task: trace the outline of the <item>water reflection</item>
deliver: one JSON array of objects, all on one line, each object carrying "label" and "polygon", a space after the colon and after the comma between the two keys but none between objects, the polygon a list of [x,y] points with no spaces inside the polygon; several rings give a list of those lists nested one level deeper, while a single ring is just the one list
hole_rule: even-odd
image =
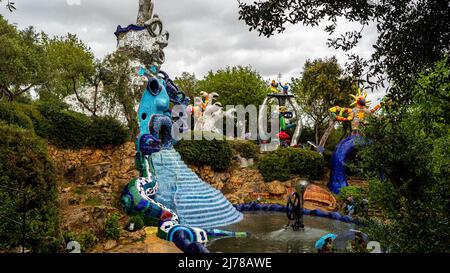
[{"label": "water reflection", "polygon": [[331,232],[337,234],[353,228],[353,225],[326,218],[308,216],[304,216],[305,230],[293,231],[291,228],[285,229],[287,222],[287,218],[285,213],[271,212],[246,212],[242,221],[236,224],[223,228],[235,231],[247,231],[251,233],[251,236],[247,238],[229,238],[212,240],[207,247],[212,252],[235,253],[303,253],[316,252],[314,246],[316,241],[324,235]]}]

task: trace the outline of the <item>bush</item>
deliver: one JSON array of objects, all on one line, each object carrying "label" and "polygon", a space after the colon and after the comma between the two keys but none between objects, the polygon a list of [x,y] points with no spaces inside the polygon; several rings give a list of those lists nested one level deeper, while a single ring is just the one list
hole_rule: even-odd
[{"label": "bush", "polygon": [[81,249],[84,253],[85,252],[95,246],[99,240],[95,234],[91,231],[87,231],[81,235],[81,238],[79,243],[81,244]]},{"label": "bush", "polygon": [[130,217],[129,223],[134,223],[134,230],[138,230],[142,229],[145,225],[143,217],[140,215],[134,215]]},{"label": "bush", "polygon": [[14,103],[6,102],[0,102],[0,119],[8,124],[15,125],[24,129],[28,129],[34,132],[34,128],[32,120],[25,114],[22,112],[18,104]]},{"label": "bush", "polygon": [[[124,126],[118,121],[111,117],[97,117],[92,119],[81,113],[68,110],[66,105],[56,102],[39,102],[38,108],[44,121],[41,125],[36,128],[36,131],[39,136],[46,138],[53,144],[61,148],[67,148],[78,149],[86,147],[97,148],[103,148],[109,145],[117,146],[124,144],[128,139],[128,133]],[[36,116],[35,118],[37,122],[39,121]]]},{"label": "bush", "polygon": [[[207,165],[211,166],[214,170],[218,171],[222,171],[228,169],[231,165],[232,158],[233,154],[231,146],[229,142],[230,141],[213,139],[214,140],[206,140],[211,139],[215,136],[219,137],[217,134],[208,134],[207,139],[195,140],[193,136],[191,140],[182,140],[178,142],[175,146],[176,149],[180,154],[183,160],[196,166],[200,166]],[[197,134],[200,132],[192,132],[192,135]],[[223,139],[223,136],[220,137]]]},{"label": "bush", "polygon": [[35,133],[39,136],[41,136],[42,132],[45,132],[49,125],[47,124],[39,110],[36,106],[28,104],[20,104],[20,110],[26,115],[30,118],[34,128]]},{"label": "bush", "polygon": [[103,148],[109,145],[118,146],[123,144],[129,139],[129,135],[127,130],[119,121],[114,118],[110,117],[97,117],[92,119],[92,123],[89,134],[90,135],[88,143],[88,146],[95,148]]},{"label": "bush", "polygon": [[344,202],[346,201],[348,197],[352,196],[354,201],[357,203],[362,201],[365,197],[364,198],[365,194],[362,188],[357,187],[353,186],[347,186],[349,187],[342,188],[338,197],[339,201]]},{"label": "bush", "polygon": [[[58,199],[54,168],[49,158],[45,144],[28,131],[15,126],[10,126],[0,123],[0,210],[3,215],[20,222],[24,209],[26,216],[26,239],[25,246],[33,252],[53,252],[57,251],[55,242],[59,240],[58,233]],[[0,247],[10,248],[22,245],[22,239],[21,226],[11,221],[0,220]],[[25,193],[26,201],[24,207],[22,192],[13,191],[17,188]]]},{"label": "bush", "polygon": [[364,213],[364,209],[367,205],[363,205],[363,199],[367,199],[368,197],[368,192],[362,188],[353,186],[347,186],[349,187],[342,188],[338,196],[338,201],[342,203],[345,203],[348,197],[352,197],[354,201],[355,207],[355,214],[359,214]]},{"label": "bush", "polygon": [[79,149],[85,147],[87,143],[89,131],[92,122],[91,122],[90,118],[83,114],[64,109],[59,105],[50,105],[45,103],[38,106],[41,113],[46,120],[47,126],[45,126],[45,130],[37,133],[42,137],[48,138],[53,144],[61,148],[72,148]]},{"label": "bush", "polygon": [[114,213],[108,217],[105,223],[105,236],[109,239],[113,239],[118,240],[120,237],[120,230],[119,219],[120,217],[118,213]]},{"label": "bush", "polygon": [[69,242],[74,241],[78,241],[78,236],[75,232],[71,231],[64,231],[62,235],[65,243],[67,245]]},{"label": "bush", "polygon": [[281,148],[273,152],[265,154],[259,161],[258,167],[266,182],[269,182],[274,180],[285,181],[289,179],[293,175],[298,175],[306,177],[313,180],[316,180],[321,178],[323,174],[324,159],[319,153],[305,149],[292,148]]},{"label": "bush", "polygon": [[257,156],[259,152],[259,146],[253,142],[249,141],[235,140],[236,141],[231,141],[232,148],[239,154],[243,157],[246,158],[253,158],[253,159],[257,158]]},{"label": "bush", "polygon": [[109,145],[118,146],[124,144],[129,138],[127,129],[118,121],[111,117],[97,117],[92,119],[81,113],[68,110],[68,105],[57,101],[41,101],[35,104],[31,104],[0,102],[0,121],[16,125],[22,128],[27,129],[41,137],[49,140],[49,142],[61,148],[65,148],[78,149],[86,147],[97,148],[102,149]]}]

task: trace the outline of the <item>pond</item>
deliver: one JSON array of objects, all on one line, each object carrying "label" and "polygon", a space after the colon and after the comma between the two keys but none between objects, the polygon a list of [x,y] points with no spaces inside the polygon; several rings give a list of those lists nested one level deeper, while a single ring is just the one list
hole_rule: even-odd
[{"label": "pond", "polygon": [[244,212],[244,218],[241,222],[222,228],[235,231],[246,231],[252,234],[246,238],[226,238],[214,239],[209,242],[207,247],[211,252],[234,253],[306,253],[317,252],[314,247],[317,240],[327,233],[332,233],[339,234],[355,227],[354,225],[330,219],[304,215],[304,222],[305,226],[304,230],[294,231],[290,228],[284,229],[288,222],[286,214],[278,212]]}]

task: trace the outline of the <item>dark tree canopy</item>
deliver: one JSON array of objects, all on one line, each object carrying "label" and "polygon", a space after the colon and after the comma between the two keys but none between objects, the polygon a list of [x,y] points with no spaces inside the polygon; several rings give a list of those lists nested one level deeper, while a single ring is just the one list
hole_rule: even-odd
[{"label": "dark tree canopy", "polygon": [[[239,1],[240,19],[250,26],[250,30],[257,30],[260,34],[268,37],[284,31],[288,23],[295,24],[300,23],[306,26],[318,27],[320,23],[328,23],[324,30],[331,36],[334,32],[340,18],[344,18],[349,21],[361,23],[361,29],[348,32],[337,37],[330,37],[328,46],[347,52],[350,62],[348,66],[355,78],[361,78],[364,69],[369,69],[365,76],[365,81],[370,87],[384,86],[385,74],[390,82],[397,86],[407,87],[414,75],[425,70],[443,57],[450,50],[450,0],[421,0],[399,1],[394,0],[372,1],[363,1],[343,0],[339,1],[323,0],[266,0],[249,4]],[[375,23],[378,34],[378,38],[373,46],[375,51],[369,60],[364,60],[349,51],[357,46],[363,32],[363,27]],[[403,100],[412,98],[406,87],[401,90],[390,90],[392,96]]]}]

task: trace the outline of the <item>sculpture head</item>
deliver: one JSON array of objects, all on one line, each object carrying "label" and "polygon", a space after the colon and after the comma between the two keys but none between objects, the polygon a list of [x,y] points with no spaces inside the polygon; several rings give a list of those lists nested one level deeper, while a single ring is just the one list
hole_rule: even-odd
[{"label": "sculpture head", "polygon": [[129,53],[133,58],[137,59],[147,67],[155,64],[159,66],[163,64],[165,60],[165,56],[163,49],[168,46],[169,33],[163,29],[163,24],[157,15],[154,15],[151,19],[145,22],[144,25],[130,25],[124,28],[118,26],[115,34],[118,41],[118,45],[117,49]]},{"label": "sculpture head", "polygon": [[355,100],[351,105],[351,106],[355,105],[359,108],[367,108],[370,103],[370,101],[366,99],[367,97],[367,92],[362,92],[362,91],[359,87],[358,92],[356,95],[349,95]]}]

